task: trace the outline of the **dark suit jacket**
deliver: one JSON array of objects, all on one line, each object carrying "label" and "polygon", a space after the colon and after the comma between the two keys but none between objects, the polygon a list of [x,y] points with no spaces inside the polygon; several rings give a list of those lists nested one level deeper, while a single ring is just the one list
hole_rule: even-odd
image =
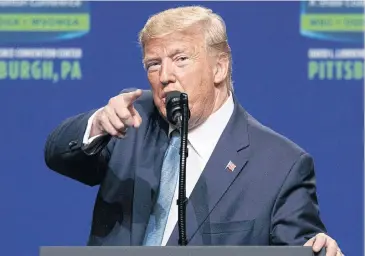
[{"label": "dark suit jacket", "polygon": [[[320,232],[326,232],[319,215],[316,193],[315,174],[312,158],[298,146],[258,122],[244,110],[234,97],[235,104],[234,112],[189,199],[187,207],[187,235],[190,245],[302,245],[310,238]],[[100,185],[94,208],[92,225],[88,245],[141,245],[151,210],[157,194],[163,157],[168,144],[168,125],[160,116],[154,105],[151,92],[145,91],[135,105],[143,120],[141,127],[137,129],[129,129],[126,138],[122,139],[104,137],[103,142],[95,145],[92,152],[85,153],[82,142],[88,119],[95,112],[92,111],[67,119],[49,135],[45,149],[45,161],[49,168],[61,174],[91,186]],[[176,225],[167,245],[178,245],[178,231]],[[225,168],[230,160],[237,166],[233,172]]]}]

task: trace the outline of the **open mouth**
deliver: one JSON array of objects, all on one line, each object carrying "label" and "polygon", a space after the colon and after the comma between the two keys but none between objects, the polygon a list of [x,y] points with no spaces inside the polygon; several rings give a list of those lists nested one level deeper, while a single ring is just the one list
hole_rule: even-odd
[{"label": "open mouth", "polygon": [[163,90],[160,96],[160,98],[163,104],[165,105],[166,103],[166,95],[167,97],[166,92],[163,92]]},{"label": "open mouth", "polygon": [[166,98],[168,93],[173,91],[175,90],[165,90],[167,91],[163,91],[160,93],[160,97],[161,101],[165,106],[166,104]]}]

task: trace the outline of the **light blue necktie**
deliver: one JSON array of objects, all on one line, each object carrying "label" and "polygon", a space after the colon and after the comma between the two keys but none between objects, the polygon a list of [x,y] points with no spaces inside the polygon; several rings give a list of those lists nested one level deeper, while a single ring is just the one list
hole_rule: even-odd
[{"label": "light blue necktie", "polygon": [[179,156],[180,144],[180,136],[179,132],[175,130],[171,134],[169,145],[165,154],[161,172],[160,187],[157,201],[150,216],[149,222],[145,234],[144,245],[149,246],[160,246],[162,242],[165,229],[170,210],[172,204],[172,200],[174,195],[177,184],[179,173],[179,168],[180,160]]}]

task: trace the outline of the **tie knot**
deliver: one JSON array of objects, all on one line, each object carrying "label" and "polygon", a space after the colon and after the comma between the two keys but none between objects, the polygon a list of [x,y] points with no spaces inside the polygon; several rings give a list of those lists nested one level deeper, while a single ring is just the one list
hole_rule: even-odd
[{"label": "tie knot", "polygon": [[170,134],[170,139],[174,137],[176,137],[180,136],[180,133],[178,129],[174,129]]},{"label": "tie knot", "polygon": [[175,145],[177,147],[179,146],[180,138],[180,132],[176,129],[172,131],[170,135],[170,143],[171,145]]}]

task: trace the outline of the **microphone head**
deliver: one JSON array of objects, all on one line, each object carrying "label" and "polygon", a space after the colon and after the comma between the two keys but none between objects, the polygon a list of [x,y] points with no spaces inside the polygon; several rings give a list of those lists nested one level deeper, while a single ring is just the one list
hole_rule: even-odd
[{"label": "microphone head", "polygon": [[166,95],[166,102],[169,103],[169,102],[171,103],[176,101],[180,101],[181,92],[177,91],[170,91],[172,92],[168,92]]},{"label": "microphone head", "polygon": [[181,117],[182,111],[180,101],[181,92],[177,91],[171,91],[173,92],[168,92],[166,96],[166,113],[168,121],[172,124],[175,125],[178,123],[178,119],[180,115]]}]

